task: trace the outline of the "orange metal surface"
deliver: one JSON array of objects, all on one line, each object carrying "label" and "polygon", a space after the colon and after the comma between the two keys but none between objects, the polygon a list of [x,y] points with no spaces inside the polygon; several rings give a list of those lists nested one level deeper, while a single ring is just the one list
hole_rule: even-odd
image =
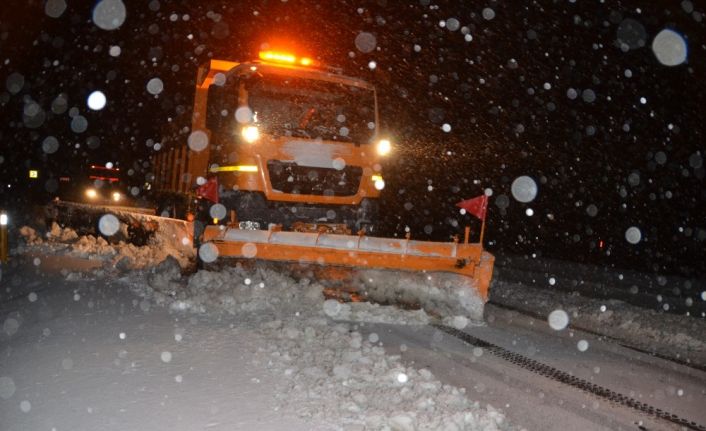
[{"label": "orange metal surface", "polygon": [[[258,172],[223,172],[218,174],[220,183],[226,188],[263,192],[269,200],[286,202],[319,203],[331,205],[358,205],[363,198],[377,198],[381,194],[375,187],[371,176],[379,173],[381,158],[377,153],[373,144],[356,145],[348,143],[299,138],[279,138],[263,135],[256,143],[228,149],[228,158],[238,160],[238,164],[258,165]],[[308,152],[315,158],[324,155],[331,160],[342,158],[348,166],[361,166],[364,171],[357,194],[349,196],[331,196],[286,194],[272,188],[267,167],[267,160],[291,161],[303,151]],[[378,99],[374,94],[374,87],[362,80],[309,67],[270,64],[255,62],[242,63],[220,60],[211,60],[208,64],[199,68],[194,99],[191,131],[203,131],[210,138],[211,131],[206,128],[206,114],[208,90],[217,74],[223,74],[238,68],[249,70],[254,67],[269,73],[309,78],[355,86],[373,91],[375,105]],[[167,143],[154,158],[157,189],[178,192],[188,191],[195,188],[197,177],[207,177],[209,164],[218,157],[211,153],[216,150],[208,146],[203,151],[193,151],[188,147],[186,137],[182,136],[176,143]],[[376,110],[375,123],[379,123]]]},{"label": "orange metal surface", "polygon": [[428,242],[420,245],[420,241],[415,241],[414,253],[422,254],[411,254],[402,249],[383,251],[370,251],[354,247],[344,248],[335,248],[318,245],[300,245],[279,243],[238,241],[224,238],[223,231],[217,226],[208,226],[204,233],[204,241],[211,241],[218,249],[220,257],[246,258],[250,257],[257,260],[287,262],[317,265],[328,267],[368,268],[420,272],[447,272],[459,274],[476,280],[476,289],[483,300],[487,300],[489,286],[492,275],[494,257],[483,250],[481,244],[457,244],[451,248],[449,243]]},{"label": "orange metal surface", "polygon": [[[359,204],[364,197],[375,198],[379,197],[380,193],[375,187],[371,176],[380,172],[374,168],[382,162],[375,152],[373,145],[366,145],[356,146],[351,143],[341,143],[326,141],[317,142],[283,137],[277,138],[265,135],[257,143],[248,145],[242,145],[237,148],[236,153],[240,164],[255,165],[259,168],[257,172],[223,172],[219,174],[219,183],[228,189],[233,188],[240,190],[260,191],[264,193],[268,200],[276,201],[333,204],[344,205]],[[363,167],[361,182],[356,194],[348,196],[331,196],[296,194],[286,194],[274,189],[271,184],[267,167],[267,160],[293,161],[297,154],[310,152],[314,158],[318,150],[319,154],[325,154],[332,160],[339,158],[345,160],[346,165]]]}]

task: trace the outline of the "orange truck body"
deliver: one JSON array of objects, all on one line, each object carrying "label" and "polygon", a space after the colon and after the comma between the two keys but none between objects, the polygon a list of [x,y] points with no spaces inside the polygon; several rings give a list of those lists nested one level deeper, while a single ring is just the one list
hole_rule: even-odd
[{"label": "orange truck body", "polygon": [[[261,60],[241,63],[213,59],[198,71],[190,137],[161,149],[154,160],[156,190],[174,195],[190,194],[207,178],[217,178],[219,200],[231,217],[220,207],[220,218],[227,221],[204,227],[201,247],[213,249],[207,255],[244,261],[261,261],[289,266],[322,279],[337,280],[337,284],[369,298],[377,290],[366,284],[386,277],[391,272],[396,283],[427,286],[433,292],[455,286],[468,293],[460,303],[486,302],[495,259],[478,243],[468,243],[468,231],[464,242],[430,242],[370,236],[374,231],[365,222],[373,223],[380,191],[385,186],[380,167],[390,149],[390,142],[380,138],[376,94],[371,84],[317,66],[312,60],[281,54],[260,56]],[[332,112],[335,121],[322,122],[321,118]],[[314,121],[318,122],[316,132],[306,132]],[[301,222],[308,222],[303,230],[298,228]],[[348,126],[357,133],[348,135]]]},{"label": "orange truck body", "polygon": [[[166,142],[153,158],[154,182],[152,186],[157,193],[174,196],[191,194],[209,176],[217,176],[221,198],[228,211],[238,209],[224,195],[248,192],[255,193],[266,202],[259,204],[288,208],[300,205],[300,213],[316,208],[311,217],[297,218],[306,222],[325,222],[324,215],[343,207],[353,212],[373,202],[376,206],[383,184],[381,167],[384,157],[378,154],[375,143],[378,139],[378,124],[377,99],[374,87],[366,82],[318,67],[309,59],[298,62],[260,60],[240,63],[231,61],[213,60],[198,69],[191,132],[205,133],[208,143],[204,148],[191,148],[186,135],[182,135],[178,141]],[[256,143],[244,142],[239,133],[244,124],[234,124],[232,136],[218,138],[208,123],[208,109],[217,109],[209,96],[211,90],[227,77],[250,76],[254,73],[280,80],[295,79],[354,89],[369,94],[371,118],[370,127],[370,139],[363,141],[323,138],[319,136],[290,136],[262,133]],[[286,190],[295,187],[285,183],[294,176],[299,179],[313,176],[327,178],[329,182],[345,181],[345,186],[319,187],[309,185],[303,190]],[[239,107],[248,106],[248,89],[242,83],[231,91]],[[223,116],[233,116],[235,107],[223,108]]]}]

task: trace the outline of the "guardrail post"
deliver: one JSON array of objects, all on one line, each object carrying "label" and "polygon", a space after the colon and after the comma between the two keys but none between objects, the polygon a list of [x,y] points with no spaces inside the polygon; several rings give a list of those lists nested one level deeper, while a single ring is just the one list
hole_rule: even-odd
[{"label": "guardrail post", "polygon": [[8,259],[9,252],[8,239],[8,214],[4,211],[0,211],[0,262],[7,263]]}]

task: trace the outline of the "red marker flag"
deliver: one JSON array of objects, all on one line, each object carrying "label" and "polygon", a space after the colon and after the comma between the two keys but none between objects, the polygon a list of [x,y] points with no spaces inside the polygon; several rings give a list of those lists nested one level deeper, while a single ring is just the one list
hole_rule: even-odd
[{"label": "red marker flag", "polygon": [[218,183],[216,177],[211,177],[202,185],[196,189],[196,195],[204,198],[215,203],[218,203]]},{"label": "red marker flag", "polygon": [[456,204],[456,206],[466,210],[466,212],[472,214],[484,222],[486,215],[488,198],[484,193],[483,195],[473,198],[462,201]]}]

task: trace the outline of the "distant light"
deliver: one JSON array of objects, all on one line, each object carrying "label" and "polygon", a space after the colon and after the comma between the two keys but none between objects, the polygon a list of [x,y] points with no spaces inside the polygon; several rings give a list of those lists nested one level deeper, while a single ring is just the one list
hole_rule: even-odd
[{"label": "distant light", "polygon": [[105,107],[107,100],[105,94],[100,91],[95,91],[88,96],[87,103],[89,108],[95,111],[101,110]]},{"label": "distant light", "polygon": [[4,213],[3,213],[1,214],[0,215],[0,226],[6,226],[8,223],[8,215]]},{"label": "distant light", "polygon": [[38,171],[36,170],[29,170],[29,178],[36,179],[38,178]]},{"label": "distant light", "polygon": [[533,216],[534,214],[534,212],[532,208],[527,208],[526,211],[525,210],[527,216]]},{"label": "distant light", "polygon": [[371,61],[368,63],[368,67],[372,70],[373,70],[377,67],[377,63],[375,61]]}]

